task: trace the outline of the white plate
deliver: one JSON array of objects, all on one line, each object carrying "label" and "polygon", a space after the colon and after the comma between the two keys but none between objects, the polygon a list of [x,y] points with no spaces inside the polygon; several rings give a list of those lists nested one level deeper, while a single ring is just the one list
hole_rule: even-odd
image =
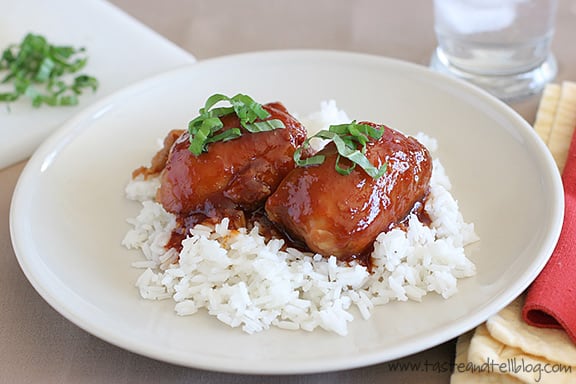
[{"label": "white plate", "polygon": [[177,67],[195,62],[194,57],[112,5],[102,0],[49,0],[20,0],[2,2],[2,10],[0,14],[0,52],[11,44],[20,42],[26,33],[30,32],[43,35],[52,43],[59,45],[69,45],[86,48],[88,53],[88,62],[83,72],[97,77],[101,85],[96,93],[89,91],[81,96],[79,105],[72,107],[51,107],[33,108],[29,99],[23,98],[7,107],[4,103],[0,103],[0,169],[30,156],[43,140],[70,117],[97,100],[134,82]]},{"label": "white plate", "polygon": [[[11,231],[16,255],[28,279],[41,295],[65,317],[96,336],[124,348],[160,360],[198,368],[241,373],[307,373],[352,368],[399,358],[447,341],[481,323],[520,294],[538,274],[550,255],[562,226],[563,198],[560,178],[552,157],[527,123],[505,105],[481,91],[418,66],[379,57],[347,53],[307,51],[277,51],[233,56],[206,61],[141,82],[108,98],[82,112],[46,141],[30,160],[16,187],[11,214]],[[135,215],[140,207],[124,198],[123,190],[132,169],[149,162],[157,143],[171,128],[184,128],[208,96],[218,91],[231,95],[243,91],[261,101],[282,100],[290,111],[306,114],[318,109],[320,100],[333,98],[352,118],[386,123],[407,133],[425,132],[439,140],[439,156],[454,184],[453,192],[459,201],[466,220],[474,222],[482,241],[468,250],[478,269],[476,277],[459,281],[460,292],[448,300],[429,294],[422,303],[394,303],[377,308],[369,321],[355,319],[346,338],[319,330],[314,333],[273,330],[250,336],[203,314],[187,317],[176,316],[170,303],[141,300],[133,284],[140,271],[130,268],[131,262],[141,258],[138,252],[126,250],[119,244],[129,227],[124,220]]]}]

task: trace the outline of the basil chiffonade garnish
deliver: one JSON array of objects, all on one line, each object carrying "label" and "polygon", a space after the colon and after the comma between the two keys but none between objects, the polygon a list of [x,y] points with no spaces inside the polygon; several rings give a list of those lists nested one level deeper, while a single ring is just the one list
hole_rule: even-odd
[{"label": "basil chiffonade garnish", "polygon": [[[199,116],[189,122],[188,129],[190,136],[190,144],[189,149],[193,154],[197,156],[206,151],[209,144],[215,142],[232,140],[241,136],[243,129],[251,133],[270,131],[281,128],[285,128],[283,122],[277,119],[263,120],[270,117],[270,113],[263,108],[262,105],[256,102],[249,96],[242,94],[238,94],[232,97],[229,97],[222,94],[214,94],[207,99],[203,108],[199,109]],[[220,118],[231,113],[235,113],[238,117],[240,121],[240,127],[233,127],[222,131],[223,124]],[[229,106],[218,107],[215,105],[221,102],[228,102]]]},{"label": "basil chiffonade garnish", "polygon": [[74,75],[84,67],[87,61],[87,56],[84,48],[76,48],[69,46],[56,46],[49,43],[46,38],[40,35],[28,33],[19,44],[11,44],[0,55],[0,74],[7,72],[0,80],[0,84],[13,84],[13,91],[0,92],[0,102],[12,102],[18,100],[22,95],[31,98],[33,107],[39,107],[43,104],[54,106],[68,106],[78,104],[78,97],[86,87],[96,91],[99,84],[96,78],[83,74],[75,75],[70,79],[66,79],[66,75]]},{"label": "basil chiffonade garnish", "polygon": [[[335,165],[336,171],[343,175],[348,175],[358,165],[370,176],[376,179],[382,176],[386,170],[386,164],[377,167],[371,163],[365,155],[366,149],[366,143],[371,139],[379,139],[383,134],[383,129],[374,127],[367,124],[360,124],[353,120],[350,124],[331,125],[328,130],[322,130],[313,136],[307,139],[300,148],[298,148],[294,154],[294,159],[297,166],[304,166],[322,164],[325,159],[325,155],[319,154],[302,160],[302,151],[310,146],[310,140],[314,138],[326,139],[331,141],[335,144],[338,154]],[[341,166],[340,161],[342,157],[346,158],[352,162],[351,166],[345,167]]]}]

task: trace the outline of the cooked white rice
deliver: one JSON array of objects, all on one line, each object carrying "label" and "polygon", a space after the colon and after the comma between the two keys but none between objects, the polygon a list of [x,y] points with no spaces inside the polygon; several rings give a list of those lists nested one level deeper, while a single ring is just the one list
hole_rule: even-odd
[{"label": "cooked white rice", "polygon": [[[126,188],[127,198],[141,202],[142,208],[138,216],[127,221],[134,227],[126,234],[122,244],[128,248],[141,250],[144,258],[132,265],[145,270],[136,281],[141,297],[153,300],[174,300],[177,315],[191,315],[203,310],[232,327],[238,327],[250,334],[268,329],[273,326],[284,329],[313,331],[317,327],[346,336],[348,324],[358,314],[364,319],[369,319],[374,307],[393,301],[421,301],[430,291],[447,298],[457,293],[457,279],[475,275],[475,266],[466,256],[464,247],[478,240],[473,224],[464,222],[457,203],[450,192],[451,184],[439,160],[434,158],[430,195],[424,208],[432,220],[431,227],[424,226],[415,215],[410,216],[408,230],[394,229],[378,236],[374,245],[372,274],[364,266],[339,263],[336,258],[306,253],[290,248],[283,250],[283,240],[265,241],[257,229],[234,231],[228,229],[229,220],[225,219],[214,227],[197,225],[183,242],[181,254],[164,247],[176,223],[175,217],[153,200],[159,180],[132,180]],[[350,121],[344,112],[337,109],[335,102],[322,103],[320,112],[302,119],[308,127],[323,128],[331,124]],[[434,154],[437,142],[423,134],[416,136]]]}]

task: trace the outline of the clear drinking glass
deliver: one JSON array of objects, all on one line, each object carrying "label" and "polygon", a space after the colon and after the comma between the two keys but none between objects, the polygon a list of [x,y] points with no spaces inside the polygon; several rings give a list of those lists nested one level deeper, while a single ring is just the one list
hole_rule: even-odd
[{"label": "clear drinking glass", "polygon": [[430,64],[431,68],[464,79],[485,89],[500,99],[511,101],[540,92],[548,82],[555,78],[557,71],[557,64],[550,47],[554,32],[557,6],[557,0],[434,0],[435,31],[438,43]]}]

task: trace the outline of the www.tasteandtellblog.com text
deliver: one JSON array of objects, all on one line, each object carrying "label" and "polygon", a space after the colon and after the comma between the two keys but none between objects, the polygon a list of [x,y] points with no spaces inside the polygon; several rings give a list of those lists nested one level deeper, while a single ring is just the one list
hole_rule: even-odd
[{"label": "www.tasteandtellblog.com text", "polygon": [[463,373],[467,372],[472,373],[494,373],[519,375],[529,373],[537,383],[540,381],[543,375],[554,374],[567,374],[572,373],[572,367],[565,365],[553,363],[537,363],[525,360],[524,358],[511,358],[504,361],[497,361],[487,357],[486,361],[480,364],[468,362],[464,363],[459,363],[443,361],[403,362],[400,361],[387,363],[389,371],[406,371],[438,373],[454,372]]}]

